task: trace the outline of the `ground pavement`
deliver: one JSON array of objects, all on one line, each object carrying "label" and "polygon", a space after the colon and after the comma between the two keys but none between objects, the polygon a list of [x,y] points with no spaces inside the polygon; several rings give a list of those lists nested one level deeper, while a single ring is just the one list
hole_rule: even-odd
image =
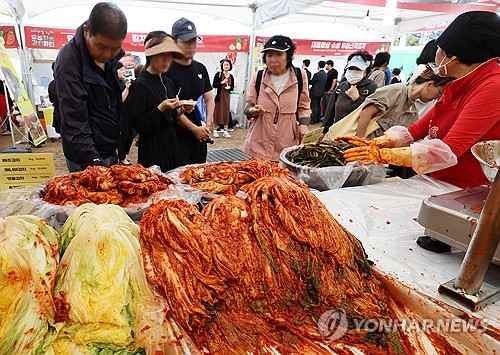
[{"label": "ground pavement", "polygon": [[[56,175],[67,174],[67,169],[66,164],[62,149],[62,145],[60,139],[53,140],[49,139],[42,146],[31,149],[33,153],[52,153],[54,157]],[[243,144],[247,134],[247,129],[234,127],[234,132],[230,132],[232,138],[228,139],[221,136],[220,138],[211,138],[215,141],[213,145],[208,144],[208,150],[216,150],[234,148],[243,148]],[[10,134],[9,136],[0,136],[0,150],[13,146]],[[137,147],[133,144],[130,152],[129,159],[132,163],[137,163]],[[15,137],[16,141],[20,141],[22,137],[19,132],[16,132]],[[308,128],[312,129],[316,128],[320,125],[312,125]],[[26,143],[20,144],[25,145]]]}]

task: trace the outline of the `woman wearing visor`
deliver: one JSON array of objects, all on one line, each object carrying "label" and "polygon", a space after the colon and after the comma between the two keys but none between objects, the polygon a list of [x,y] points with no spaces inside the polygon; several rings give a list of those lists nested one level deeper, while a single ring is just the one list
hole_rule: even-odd
[{"label": "woman wearing visor", "polygon": [[343,137],[342,139],[350,141],[360,146],[346,151],[344,156],[349,161],[376,161],[401,166],[411,167],[419,174],[429,173],[433,177],[462,188],[470,187],[488,183],[479,164],[473,156],[470,150],[476,142],[500,139],[500,17],[494,13],[478,11],[463,13],[453,21],[437,40],[438,49],[436,53],[434,70],[437,75],[456,79],[445,87],[443,96],[423,118],[407,128],[398,126],[390,128],[384,135],[369,142],[353,137]]},{"label": "woman wearing visor", "polygon": [[371,64],[372,57],[367,51],[359,51],[349,55],[346,67],[347,69],[344,76],[346,80],[340,83],[335,91],[333,98],[329,102],[324,116],[323,135],[327,133],[329,129],[332,125],[348,115],[362,105],[366,98],[375,92],[378,87],[376,83],[367,78],[368,70]]},{"label": "woman wearing visor", "polygon": [[157,164],[163,172],[176,168],[178,164],[176,159],[177,153],[177,142],[175,126],[180,118],[188,119],[182,115],[183,110],[192,110],[192,108],[181,107],[175,91],[173,82],[163,74],[167,71],[175,57],[184,56],[170,35],[158,35],[146,42],[145,49],[146,63],[142,72],[130,87],[127,101],[130,123],[133,129],[139,133],[138,148],[138,162],[146,168]]}]

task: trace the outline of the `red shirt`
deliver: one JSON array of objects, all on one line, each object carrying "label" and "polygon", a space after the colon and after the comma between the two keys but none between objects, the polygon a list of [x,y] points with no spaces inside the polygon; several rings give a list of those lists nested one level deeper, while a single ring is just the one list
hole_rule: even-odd
[{"label": "red shirt", "polygon": [[476,186],[489,183],[482,171],[479,163],[473,156],[470,149],[476,142],[500,139],[500,58],[494,58],[484,63],[467,75],[450,83],[445,87],[443,96],[435,106],[421,119],[408,128],[415,142],[427,136],[439,139],[446,143],[457,157],[458,163],[454,166],[431,173],[432,177],[452,184],[462,188]]}]

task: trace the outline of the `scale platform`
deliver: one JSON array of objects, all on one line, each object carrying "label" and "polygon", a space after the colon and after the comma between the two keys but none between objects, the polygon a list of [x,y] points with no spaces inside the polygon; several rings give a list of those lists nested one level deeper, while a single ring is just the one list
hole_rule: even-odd
[{"label": "scale platform", "polygon": [[[428,197],[423,202],[417,220],[425,229],[425,235],[434,238],[461,250],[466,251],[471,240],[486,199],[490,190],[489,186],[479,186],[441,195]],[[500,266],[500,245],[497,249],[492,261],[493,264]]]}]

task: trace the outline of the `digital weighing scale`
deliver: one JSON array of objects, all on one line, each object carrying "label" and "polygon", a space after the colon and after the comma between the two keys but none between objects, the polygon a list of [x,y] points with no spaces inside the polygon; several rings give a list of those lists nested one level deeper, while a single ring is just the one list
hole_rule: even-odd
[{"label": "digital weighing scale", "polygon": [[[423,202],[417,220],[425,229],[424,234],[461,250],[466,251],[475,230],[486,199],[491,189],[489,186],[479,186],[441,195],[428,197]],[[500,266],[500,247],[498,247],[491,263]]]},{"label": "digital weighing scale", "polygon": [[500,141],[479,142],[470,148],[475,158],[479,161],[485,175],[492,183],[491,187],[481,186],[462,190],[437,196],[432,196],[424,200],[418,216],[418,222],[425,227],[425,234],[440,241],[465,251],[466,253],[457,277],[439,286],[438,291],[447,294],[464,302],[471,306],[472,310],[476,311],[500,299],[500,223],[500,173],[498,172],[500,164]]}]

